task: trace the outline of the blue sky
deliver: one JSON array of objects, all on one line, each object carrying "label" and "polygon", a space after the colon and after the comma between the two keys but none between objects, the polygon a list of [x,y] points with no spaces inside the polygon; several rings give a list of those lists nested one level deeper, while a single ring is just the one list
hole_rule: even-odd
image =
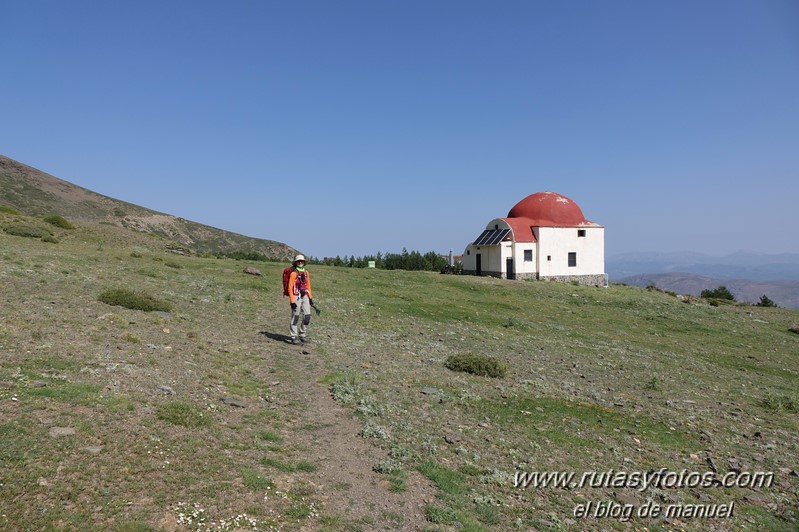
[{"label": "blue sky", "polygon": [[768,253],[798,252],[796,203],[799,196],[799,3],[793,0],[653,1],[254,1],[74,1],[0,0],[0,65],[0,153],[96,192],[237,233],[281,241],[317,257],[411,250],[460,253],[492,218],[504,216],[517,201],[534,192],[552,190],[573,198],[589,218],[606,226],[606,253],[691,250],[721,255],[743,249]]}]

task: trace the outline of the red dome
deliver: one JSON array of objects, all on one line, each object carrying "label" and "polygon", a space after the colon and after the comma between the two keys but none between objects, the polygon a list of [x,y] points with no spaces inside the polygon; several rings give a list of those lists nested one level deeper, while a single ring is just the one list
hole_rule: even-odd
[{"label": "red dome", "polygon": [[508,213],[508,218],[527,218],[539,223],[535,225],[570,226],[574,226],[589,223],[585,218],[581,209],[574,201],[562,195],[552,192],[539,192],[526,197],[514,206]]}]

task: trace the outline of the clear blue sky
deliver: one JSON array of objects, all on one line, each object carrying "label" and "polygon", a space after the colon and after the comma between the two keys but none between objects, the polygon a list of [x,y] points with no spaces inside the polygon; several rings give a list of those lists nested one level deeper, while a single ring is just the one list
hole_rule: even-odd
[{"label": "clear blue sky", "polygon": [[799,2],[794,0],[398,1],[72,1],[0,0],[0,153],[105,195],[238,233],[281,241],[317,257],[411,250],[461,253],[492,218],[504,216],[515,203],[533,192],[552,190],[575,199],[588,218],[606,226],[606,252],[694,250],[718,255],[742,249],[770,253],[799,251],[797,203],[799,196]]}]

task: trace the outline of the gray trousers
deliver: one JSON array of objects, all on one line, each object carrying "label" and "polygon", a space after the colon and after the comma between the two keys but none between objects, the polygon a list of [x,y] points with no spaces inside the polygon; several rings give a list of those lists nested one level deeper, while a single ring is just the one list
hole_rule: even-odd
[{"label": "gray trousers", "polygon": [[303,339],[306,335],[307,327],[310,322],[311,316],[311,309],[309,299],[307,295],[297,296],[296,301],[297,307],[292,313],[289,329],[290,335],[292,339],[298,337],[298,327],[299,329],[299,337]]}]

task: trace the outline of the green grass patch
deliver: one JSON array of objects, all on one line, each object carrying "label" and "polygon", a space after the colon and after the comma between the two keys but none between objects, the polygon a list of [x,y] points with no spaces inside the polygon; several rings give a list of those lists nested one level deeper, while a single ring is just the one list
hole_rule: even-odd
[{"label": "green grass patch", "polygon": [[479,417],[487,417],[508,431],[530,439],[546,438],[556,445],[562,445],[575,450],[598,449],[606,447],[607,443],[600,442],[597,436],[619,442],[633,434],[637,437],[663,449],[682,450],[693,448],[700,443],[693,435],[670,428],[664,424],[641,417],[627,416],[615,410],[594,404],[550,397],[516,398],[501,401],[483,399],[463,408],[472,409]]},{"label": "green grass patch", "polygon": [[794,413],[799,412],[799,397],[792,395],[769,393],[758,401],[758,405],[767,410],[774,412],[789,412]]},{"label": "green grass patch", "polygon": [[16,215],[18,216],[22,214],[18,211],[18,210],[6,205],[0,205],[0,213],[7,214]]},{"label": "green grass patch", "polygon": [[242,477],[245,487],[253,491],[259,492],[276,489],[276,484],[256,471],[249,469],[242,472]]},{"label": "green grass patch", "polygon": [[446,495],[455,496],[462,496],[468,491],[469,487],[468,483],[464,475],[457,471],[431,461],[427,461],[420,464],[417,469],[421,473],[431,481],[440,490]]},{"label": "green grass patch", "polygon": [[156,413],[157,418],[168,423],[179,426],[192,429],[197,428],[207,427],[213,424],[213,420],[211,416],[189,403],[181,402],[171,402],[158,406]]},{"label": "green grass patch", "polygon": [[443,507],[437,506],[427,503],[424,508],[425,514],[427,521],[436,524],[450,524],[454,523],[459,519],[455,511],[447,507]]},{"label": "green grass patch", "polygon": [[256,432],[256,437],[260,440],[276,443],[283,443],[283,437],[276,433],[268,430],[264,430]]},{"label": "green grass patch", "polygon": [[309,505],[305,503],[299,503],[291,506],[284,511],[284,515],[290,518],[295,519],[305,519],[309,517],[313,514],[313,508]]},{"label": "green grass patch", "polygon": [[30,388],[25,389],[25,394],[30,397],[47,398],[60,402],[75,405],[92,405],[100,403],[102,398],[101,395],[102,387],[98,385],[81,383],[73,383],[67,382],[63,383],[55,382],[51,382],[46,387]]},{"label": "green grass patch", "polygon": [[98,301],[115,306],[119,306],[133,310],[150,311],[163,311],[167,312],[172,310],[172,305],[168,302],[160,300],[142,291],[137,291],[124,288],[111,288],[103,291],[98,297]]}]

